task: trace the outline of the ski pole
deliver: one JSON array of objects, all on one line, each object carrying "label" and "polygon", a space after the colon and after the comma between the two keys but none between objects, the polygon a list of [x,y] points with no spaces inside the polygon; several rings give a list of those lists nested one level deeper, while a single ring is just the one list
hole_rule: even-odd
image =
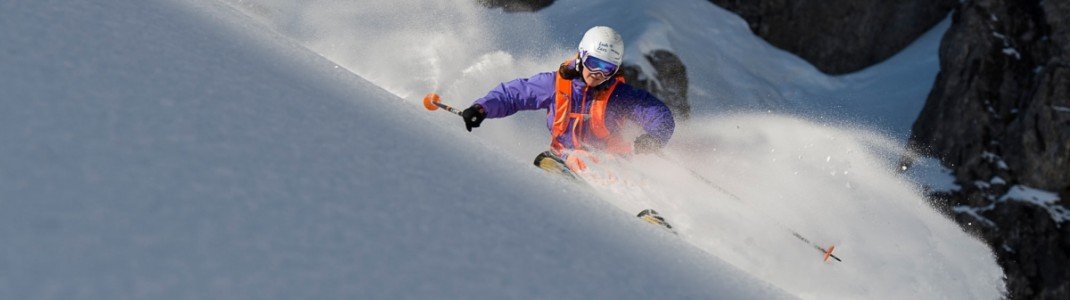
[{"label": "ski pole", "polygon": [[[746,204],[742,199],[726,190],[687,166],[673,159],[668,157],[662,152],[656,152],[656,155],[667,161],[671,162],[688,171],[696,178],[702,181],[711,187],[727,195],[737,201]],[[812,242],[794,230],[778,222],[774,219],[768,218],[784,229],[788,231],[799,240],[815,248],[823,253],[824,262],[831,258],[841,262],[843,261],[833,254],[835,247],[834,245],[826,249]],[[751,207],[754,211],[762,212],[756,208]]]},{"label": "ski pole", "polygon": [[462,112],[448,105],[441,103],[440,96],[434,93],[428,93],[423,99],[423,103],[425,108],[430,111],[433,111],[441,108],[459,116],[462,116]]}]

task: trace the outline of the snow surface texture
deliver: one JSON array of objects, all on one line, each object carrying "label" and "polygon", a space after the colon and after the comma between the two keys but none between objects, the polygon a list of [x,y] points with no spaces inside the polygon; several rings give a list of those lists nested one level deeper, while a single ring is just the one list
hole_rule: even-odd
[{"label": "snow surface texture", "polygon": [[[989,250],[928,207],[913,184],[895,177],[891,162],[901,151],[895,142],[852,126],[873,126],[897,133],[897,122],[853,124],[851,109],[880,116],[845,96],[846,109],[825,98],[839,91],[873,92],[910,83],[876,78],[934,76],[935,64],[882,65],[844,77],[826,77],[795,57],[769,47],[748,33],[742,20],[701,0],[662,4],[563,1],[538,14],[508,15],[474,6],[471,1],[229,2],[286,36],[271,33],[213,1],[156,1],[132,4],[81,1],[4,3],[0,9],[0,90],[5,91],[0,126],[0,147],[0,250],[0,298],[646,298],[818,298],[998,298],[1003,290],[1002,273]],[[602,164],[635,184],[590,190],[550,176],[530,166],[532,157],[546,147],[547,137],[540,112],[487,122],[473,134],[465,132],[454,115],[423,112],[415,100],[427,91],[440,91],[448,102],[462,107],[498,82],[551,69],[573,50],[575,37],[594,24],[609,24],[624,32],[632,59],[657,46],[675,51],[689,67],[695,101],[706,116],[680,128],[668,157],[682,164],[651,156]],[[738,107],[796,113],[811,111],[851,126],[834,126],[776,114],[715,115]],[[680,229],[677,237],[634,218],[636,207],[656,208]],[[821,262],[818,251],[784,233],[786,227],[821,245],[836,244],[843,263]],[[929,37],[905,52],[935,62],[935,39]],[[698,181],[682,165],[719,184],[717,189]],[[922,100],[903,96],[903,107],[920,107]]]},{"label": "snow surface texture", "polygon": [[0,299],[286,299],[653,298],[789,298],[780,290],[672,236],[620,212],[587,191],[546,176],[527,162],[510,159],[456,130],[444,130],[394,96],[254,22],[229,7],[213,1],[187,2],[16,1],[0,3],[0,141]]}]

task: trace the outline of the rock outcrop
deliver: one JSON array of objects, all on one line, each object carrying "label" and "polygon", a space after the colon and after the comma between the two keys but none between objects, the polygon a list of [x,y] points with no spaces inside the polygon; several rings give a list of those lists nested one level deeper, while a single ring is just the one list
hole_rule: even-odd
[{"label": "rock outcrop", "polygon": [[690,117],[691,106],[687,97],[688,85],[688,79],[685,65],[674,53],[664,50],[654,50],[644,55],[645,60],[653,67],[656,74],[644,74],[640,68],[634,65],[626,63],[621,67],[621,72],[627,82],[632,85],[645,90],[655,95],[667,105],[673,113],[674,119],[678,122],[687,121]]},{"label": "rock outcrop", "polygon": [[[995,176],[1014,177],[1024,184],[1037,188],[1059,191],[1070,197],[1070,3],[1050,1],[1043,5],[1038,1],[981,0],[963,4],[943,40],[940,51],[941,69],[928,100],[913,129],[912,142],[927,152],[942,158],[956,169],[959,181],[987,180]],[[996,156],[1005,161],[1005,165],[992,165],[987,162]]]},{"label": "rock outcrop", "polygon": [[1011,298],[1031,298],[1070,299],[1070,272],[1066,268],[1067,257],[1070,252],[1070,232],[1065,224],[1058,224],[1044,208],[1027,202],[1002,201],[1008,186],[1023,185],[1060,193],[1062,207],[1070,206],[1070,141],[1070,1],[1046,1],[972,0],[958,4],[951,26],[942,41],[940,52],[941,69],[924,108],[914,126],[910,143],[915,149],[940,158],[953,169],[963,189],[950,196],[950,205],[984,212],[978,216],[958,215],[961,224],[971,224],[992,246],[1005,270]]},{"label": "rock outcrop", "polygon": [[840,74],[856,71],[884,60],[898,52],[946,17],[956,0],[899,0],[895,1],[879,0],[709,0],[715,4],[739,15],[746,20],[753,32],[775,46],[800,56],[825,73]]}]

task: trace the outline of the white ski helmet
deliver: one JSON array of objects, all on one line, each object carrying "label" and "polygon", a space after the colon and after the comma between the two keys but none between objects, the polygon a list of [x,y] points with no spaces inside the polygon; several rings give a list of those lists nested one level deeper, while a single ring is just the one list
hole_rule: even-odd
[{"label": "white ski helmet", "polygon": [[580,52],[620,66],[623,60],[624,44],[623,40],[620,34],[610,27],[602,26],[596,26],[589,29],[584,35],[578,46]]}]

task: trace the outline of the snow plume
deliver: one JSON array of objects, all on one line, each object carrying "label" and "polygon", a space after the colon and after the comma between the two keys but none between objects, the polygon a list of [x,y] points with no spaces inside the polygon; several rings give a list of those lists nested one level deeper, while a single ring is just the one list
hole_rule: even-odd
[{"label": "snow plume", "polygon": [[[469,0],[428,1],[418,0],[383,1],[336,1],[324,0],[295,2],[279,0],[258,1],[224,0],[249,14],[256,16],[273,28],[299,41],[305,46],[404,99],[418,100],[427,92],[437,92],[447,99],[467,103],[480,96],[499,82],[550,70],[563,59],[566,46],[551,43],[542,20],[531,15],[503,15],[498,11],[486,9]],[[550,57],[528,54],[532,45],[561,47],[562,55]],[[510,40],[509,36],[516,37],[517,41]]]},{"label": "snow plume", "polygon": [[[895,173],[896,162],[905,150],[891,138],[863,130],[819,124],[792,117],[764,114],[727,116],[696,123],[681,130],[665,156],[637,157],[621,168],[642,169],[643,177],[631,178],[631,187],[605,193],[607,200],[632,213],[644,208],[656,209],[674,225],[682,237],[698,247],[803,298],[935,298],[984,299],[999,298],[1005,292],[1001,270],[987,245],[960,230],[958,226],[933,209],[921,194],[919,187]],[[792,236],[793,231],[824,248],[834,244],[842,262],[822,262],[822,252]]]}]

